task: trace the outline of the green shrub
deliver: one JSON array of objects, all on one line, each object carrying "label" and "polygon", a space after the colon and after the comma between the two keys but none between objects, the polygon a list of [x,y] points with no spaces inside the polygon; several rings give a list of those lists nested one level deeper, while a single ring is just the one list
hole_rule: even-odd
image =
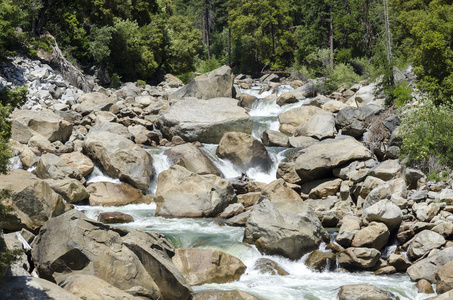
[{"label": "green shrub", "polygon": [[195,77],[196,77],[195,73],[193,72],[188,72],[184,73],[176,76],[185,84],[187,84]]},{"label": "green shrub", "polygon": [[415,165],[428,173],[441,171],[447,167],[453,165],[453,110],[451,106],[443,105],[436,106],[432,100],[427,100],[419,107],[410,109],[402,119],[402,123],[399,129],[399,134],[402,139],[401,155],[410,159],[411,164]]},{"label": "green shrub", "polygon": [[206,73],[214,70],[222,66],[221,65],[221,64],[214,56],[210,58],[212,59],[202,60],[199,62],[199,66],[197,68],[197,72],[202,73]]},{"label": "green shrub", "polygon": [[117,74],[118,73],[113,73],[112,77],[111,78],[111,87],[115,88],[119,88],[120,87],[122,83],[121,78],[122,77]]},{"label": "green shrub", "polygon": [[412,92],[413,91],[411,86],[407,84],[408,83],[404,81],[397,84],[395,86],[392,92],[393,102],[393,104],[397,107],[402,107],[408,103],[413,99]]},{"label": "green shrub", "polygon": [[143,80],[137,80],[136,84],[139,88],[140,87],[144,88],[146,86],[146,82]]}]

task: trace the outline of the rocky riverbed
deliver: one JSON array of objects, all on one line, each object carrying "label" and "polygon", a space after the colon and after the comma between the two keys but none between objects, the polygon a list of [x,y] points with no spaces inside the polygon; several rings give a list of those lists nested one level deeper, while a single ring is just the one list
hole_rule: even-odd
[{"label": "rocky riverbed", "polygon": [[[383,100],[373,95],[374,84],[360,83],[329,95],[320,95],[316,82],[268,75],[258,79],[233,74],[227,66],[199,76],[186,86],[171,74],[156,86],[126,83],[116,90],[93,85],[92,91],[86,93],[72,85],[44,62],[17,57],[0,66],[0,84],[4,86],[28,85],[28,102],[11,114],[13,158],[11,172],[0,176],[0,189],[9,189],[12,195],[2,202],[13,209],[14,219],[2,222],[4,240],[10,249],[25,249],[19,261],[10,268],[0,295],[4,298],[26,299],[45,294],[52,299],[273,299],[395,299],[425,299],[440,294],[435,299],[452,298],[453,254],[453,191],[451,182],[429,182],[421,171],[407,167],[397,160],[401,143],[398,137],[399,112],[383,107]],[[325,279],[335,286],[325,291],[318,283]],[[404,289],[390,285],[400,281]],[[401,71],[400,77],[413,78]]]}]

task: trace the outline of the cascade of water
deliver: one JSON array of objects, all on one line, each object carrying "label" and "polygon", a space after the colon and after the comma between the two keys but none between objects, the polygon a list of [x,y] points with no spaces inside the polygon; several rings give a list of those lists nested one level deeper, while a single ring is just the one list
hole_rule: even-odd
[{"label": "cascade of water", "polygon": [[98,182],[109,182],[119,184],[122,182],[118,179],[115,179],[108,176],[103,173],[99,166],[95,165],[93,172],[89,175],[87,179],[87,183]]},{"label": "cascade of water", "polygon": [[11,158],[10,157],[8,167],[12,169],[22,169],[23,167],[20,159],[19,156],[15,156]]}]

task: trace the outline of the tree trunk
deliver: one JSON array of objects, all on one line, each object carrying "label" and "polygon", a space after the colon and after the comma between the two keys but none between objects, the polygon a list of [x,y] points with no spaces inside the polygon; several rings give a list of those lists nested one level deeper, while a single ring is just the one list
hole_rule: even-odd
[{"label": "tree trunk", "polygon": [[209,22],[210,18],[210,5],[209,1],[211,0],[205,0],[204,5],[204,15],[203,28],[204,34],[203,32],[204,40],[205,44],[207,48],[207,52],[208,60],[210,59],[210,26]]},{"label": "tree trunk", "polygon": [[329,33],[330,51],[330,66],[333,70],[334,62],[333,55],[334,57],[333,51],[334,53],[333,38],[333,0],[331,0],[330,9],[330,24]]},{"label": "tree trunk", "polygon": [[229,26],[228,31],[228,66],[231,67],[231,29]]},{"label": "tree trunk", "polygon": [[365,4],[366,22],[367,32],[368,48],[368,52],[370,56],[372,53],[373,44],[371,27],[370,23],[369,12],[369,0],[365,0]]}]

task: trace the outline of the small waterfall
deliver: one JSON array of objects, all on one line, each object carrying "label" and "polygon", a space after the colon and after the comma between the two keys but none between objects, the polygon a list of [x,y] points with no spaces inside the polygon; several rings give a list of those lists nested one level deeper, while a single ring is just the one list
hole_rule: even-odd
[{"label": "small waterfall", "polygon": [[10,157],[8,167],[12,169],[23,169],[23,166],[19,157],[20,156],[15,156],[11,158]]},{"label": "small waterfall", "polygon": [[173,164],[164,153],[164,151],[168,149],[168,147],[161,147],[163,148],[147,149],[147,151],[153,158],[153,177],[152,177],[150,185],[146,193],[151,194],[155,194],[155,193],[157,189],[157,185],[158,175],[162,172],[166,170]]},{"label": "small waterfall", "polygon": [[95,165],[93,172],[89,175],[87,179],[87,183],[98,182],[109,182],[119,184],[121,184],[121,181],[119,179],[115,179],[103,174],[103,173],[99,166]]}]

